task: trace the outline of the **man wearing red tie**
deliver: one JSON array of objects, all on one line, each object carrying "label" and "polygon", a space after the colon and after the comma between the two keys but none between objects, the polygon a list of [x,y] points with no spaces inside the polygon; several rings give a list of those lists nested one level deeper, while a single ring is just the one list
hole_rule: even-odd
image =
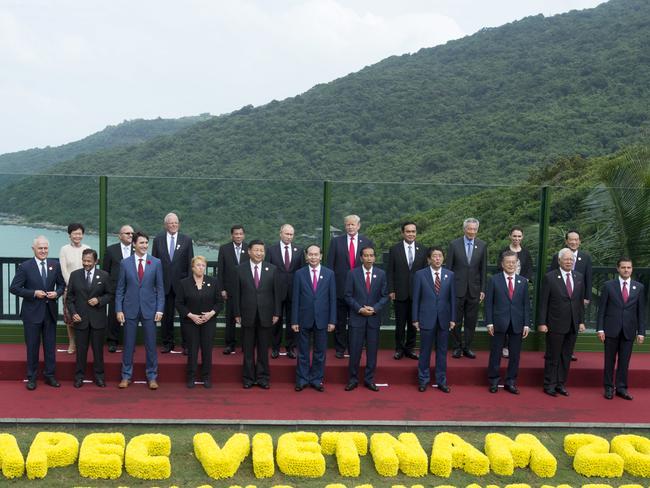
[{"label": "man wearing red tie", "polygon": [[[604,343],[604,395],[606,399],[612,399],[615,391],[616,396],[629,400],[633,399],[627,389],[628,369],[635,336],[638,343],[643,343],[645,332],[645,295],[644,286],[640,283],[631,279],[633,268],[631,258],[623,257],[617,261],[618,277],[605,283],[602,288],[598,312],[597,325],[599,339]],[[616,383],[614,383],[614,368],[618,356],[618,366],[616,372]]]}]

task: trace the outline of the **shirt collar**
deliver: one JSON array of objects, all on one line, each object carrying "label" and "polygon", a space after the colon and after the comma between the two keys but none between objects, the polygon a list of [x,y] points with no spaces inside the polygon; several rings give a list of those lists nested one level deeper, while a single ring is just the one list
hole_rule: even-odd
[{"label": "shirt collar", "polygon": [[465,247],[469,244],[474,244],[474,239],[471,240],[469,239],[465,236],[463,236],[465,245]]}]

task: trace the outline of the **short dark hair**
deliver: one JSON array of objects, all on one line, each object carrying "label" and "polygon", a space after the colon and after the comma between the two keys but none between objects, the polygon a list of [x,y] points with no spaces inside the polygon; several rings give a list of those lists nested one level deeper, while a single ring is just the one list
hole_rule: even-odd
[{"label": "short dark hair", "polygon": [[80,229],[85,235],[85,230],[84,226],[80,223],[70,223],[67,228],[67,231],[69,235],[73,232]]},{"label": "short dark hair", "polygon": [[401,224],[401,231],[404,232],[406,226],[411,225],[415,225],[417,229],[417,225],[415,222],[411,221],[406,221]]},{"label": "short dark hair", "polygon": [[501,256],[501,260],[503,263],[503,259],[506,257],[508,257],[512,256],[517,257],[517,253],[509,249],[508,249],[504,251]]},{"label": "short dark hair", "polygon": [[305,249],[305,253],[306,255],[309,249],[309,248],[313,247],[317,247],[320,253],[322,254],[322,249],[320,245],[316,244],[309,244]]},{"label": "short dark hair", "polygon": [[239,230],[240,229],[245,232],[243,225],[239,224],[236,224],[232,226],[230,230],[231,235],[233,234],[235,230]]},{"label": "short dark hair", "polygon": [[94,261],[97,261],[98,257],[97,253],[94,249],[88,248],[87,248],[82,251],[82,257],[89,254],[93,255]]},{"label": "short dark hair", "polygon": [[248,242],[248,249],[250,249],[255,245],[261,245],[264,247],[265,247],[265,243],[260,239],[255,239]]},{"label": "short dark hair", "polygon": [[430,258],[431,258],[434,251],[438,251],[442,253],[444,258],[444,251],[442,247],[440,246],[432,246],[428,248],[427,253],[427,257]]},{"label": "short dark hair", "polygon": [[145,233],[142,231],[137,231],[133,236],[133,242],[134,244],[137,243],[139,238],[145,238],[147,241],[148,243],[149,239],[149,236]]},{"label": "short dark hair", "polygon": [[632,263],[632,259],[630,257],[626,256],[621,256],[617,261],[616,265],[617,267],[618,268],[622,262],[628,262]]},{"label": "short dark hair", "polygon": [[580,239],[580,234],[578,230],[576,229],[569,229],[565,234],[565,240],[568,239],[568,235],[571,233],[576,233]]},{"label": "short dark hair", "polygon": [[517,230],[523,233],[524,232],[522,227],[517,225],[513,226],[512,226],[509,232],[509,234],[513,234],[511,233]]},{"label": "short dark hair", "polygon": [[360,255],[363,255],[363,252],[367,249],[371,249],[373,252],[374,255],[375,251],[375,250],[373,246],[371,245],[364,245],[360,250]]}]

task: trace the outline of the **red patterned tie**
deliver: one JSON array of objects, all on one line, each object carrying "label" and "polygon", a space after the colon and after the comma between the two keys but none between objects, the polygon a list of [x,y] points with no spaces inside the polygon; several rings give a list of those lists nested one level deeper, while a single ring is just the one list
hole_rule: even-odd
[{"label": "red patterned tie", "polygon": [[369,294],[371,286],[370,273],[369,271],[366,271],[366,277],[365,282],[367,291]]},{"label": "red patterned tie", "polygon": [[627,282],[625,281],[623,282],[622,295],[624,303],[627,303],[629,298],[629,295],[627,287]]},{"label": "red patterned tie", "polygon": [[258,267],[256,264],[254,267],[254,280],[255,288],[259,288],[260,281],[260,277],[258,271]]},{"label": "red patterned tie", "polygon": [[356,256],[354,244],[354,237],[350,237],[349,251],[349,255],[350,269],[353,269],[355,266],[355,256]]},{"label": "red patterned tie", "polygon": [[514,293],[514,288],[513,284],[512,277],[508,276],[508,292],[510,300],[512,300]]},{"label": "red patterned tie", "polygon": [[285,245],[284,258],[284,262],[285,270],[288,271],[289,271],[290,267],[290,258],[288,248],[290,247],[287,245]]},{"label": "red patterned tie", "polygon": [[435,279],[434,286],[434,290],[437,295],[439,295],[441,286],[440,275],[439,277],[439,272],[435,272]]},{"label": "red patterned tie", "polygon": [[316,269],[312,269],[313,276],[312,283],[313,292],[315,293],[317,291],[318,283],[318,278],[317,276]]},{"label": "red patterned tie", "polygon": [[566,285],[568,296],[571,297],[573,292],[569,273],[567,273],[566,276]]},{"label": "red patterned tie", "polygon": [[143,262],[143,258],[139,258],[138,271],[138,278],[140,283],[142,283],[143,278],[144,274]]}]

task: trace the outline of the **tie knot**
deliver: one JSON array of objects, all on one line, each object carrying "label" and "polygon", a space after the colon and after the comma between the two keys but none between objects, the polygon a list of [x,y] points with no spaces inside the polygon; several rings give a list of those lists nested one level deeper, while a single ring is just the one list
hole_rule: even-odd
[{"label": "tie knot", "polygon": [[144,258],[139,258],[139,262],[142,263],[143,259]]},{"label": "tie knot", "polygon": [[509,276],[506,278],[510,281],[513,279],[511,278],[513,277]]},{"label": "tie knot", "polygon": [[254,269],[257,270],[258,268],[257,264],[256,266],[255,264]]},{"label": "tie knot", "polygon": [[285,250],[288,250],[289,246],[287,245],[285,245]]}]

